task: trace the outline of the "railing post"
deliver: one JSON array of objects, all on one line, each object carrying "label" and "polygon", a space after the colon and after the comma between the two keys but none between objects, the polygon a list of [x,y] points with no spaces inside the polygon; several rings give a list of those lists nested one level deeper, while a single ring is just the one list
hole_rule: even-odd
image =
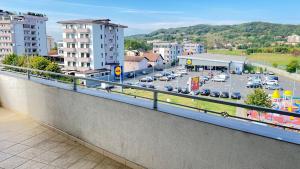
[{"label": "railing post", "polygon": [[158,94],[155,90],[153,93],[153,109],[156,110],[157,110]]},{"label": "railing post", "polygon": [[76,82],[77,78],[75,76],[73,79],[73,90],[76,91],[77,91],[77,86]]},{"label": "railing post", "polygon": [[27,70],[27,79],[30,80],[30,72],[31,71]]}]

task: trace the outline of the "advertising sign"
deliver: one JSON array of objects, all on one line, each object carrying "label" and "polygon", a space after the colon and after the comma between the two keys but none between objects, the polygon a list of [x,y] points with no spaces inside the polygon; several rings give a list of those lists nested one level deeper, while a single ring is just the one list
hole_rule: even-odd
[{"label": "advertising sign", "polygon": [[200,88],[200,77],[191,77],[189,80],[188,84],[189,86],[190,92],[199,90]]}]

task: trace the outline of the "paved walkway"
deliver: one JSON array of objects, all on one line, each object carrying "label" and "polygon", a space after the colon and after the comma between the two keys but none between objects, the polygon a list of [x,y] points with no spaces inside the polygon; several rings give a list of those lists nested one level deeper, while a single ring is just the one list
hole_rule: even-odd
[{"label": "paved walkway", "polygon": [[63,169],[67,168],[74,169],[130,169],[123,165],[83,146],[69,139],[42,126],[36,122],[22,115],[10,112],[4,109],[0,108],[0,169]]}]

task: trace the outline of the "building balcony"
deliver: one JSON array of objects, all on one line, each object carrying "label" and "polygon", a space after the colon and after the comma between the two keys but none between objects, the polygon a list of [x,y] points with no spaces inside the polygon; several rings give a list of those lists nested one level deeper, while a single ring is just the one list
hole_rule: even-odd
[{"label": "building balcony", "polygon": [[89,53],[90,52],[90,48],[77,48],[77,51],[83,53]]},{"label": "building balcony", "polygon": [[67,70],[72,71],[76,71],[77,69],[77,67],[75,66],[65,66],[64,69]]},{"label": "building balcony", "polygon": [[76,48],[64,48],[64,50],[63,48],[64,52],[76,52]]},{"label": "building balcony", "polygon": [[80,28],[76,30],[78,31],[76,32],[81,33],[90,33],[90,29],[86,28]]},{"label": "building balcony", "polygon": [[71,43],[75,43],[76,41],[76,39],[74,38],[65,38],[64,37],[63,42]]},{"label": "building balcony", "polygon": [[[10,33],[0,33],[0,37],[11,37],[12,34]],[[1,29],[1,28],[0,27],[0,29]]]},{"label": "building balcony", "polygon": [[80,57],[76,59],[78,60],[76,61],[83,62],[91,62],[91,58],[84,57]]},{"label": "building balcony", "polygon": [[75,57],[64,57],[64,59],[65,61],[76,62],[77,58]]},{"label": "building balcony", "polygon": [[77,31],[74,29],[64,29],[64,33],[75,33]]},{"label": "building balcony", "polygon": [[0,49],[12,49],[12,46],[0,46]]},{"label": "building balcony", "polygon": [[90,43],[90,39],[88,38],[79,38],[78,37],[77,42],[86,43]]}]

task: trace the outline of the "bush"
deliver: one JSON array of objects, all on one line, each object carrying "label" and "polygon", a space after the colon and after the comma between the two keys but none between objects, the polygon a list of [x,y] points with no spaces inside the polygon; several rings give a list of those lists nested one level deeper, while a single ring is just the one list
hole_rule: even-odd
[{"label": "bush", "polygon": [[275,68],[279,67],[278,66],[278,63],[274,63],[271,65]]},{"label": "bush", "polygon": [[300,65],[298,61],[297,60],[293,60],[287,65],[286,70],[287,72],[291,73],[295,73],[298,68],[299,70],[300,66]]},{"label": "bush", "polygon": [[248,95],[246,100],[245,103],[249,105],[251,105],[263,107],[270,108],[272,107],[272,103],[271,99],[266,92],[262,89],[255,89],[254,92]]}]

